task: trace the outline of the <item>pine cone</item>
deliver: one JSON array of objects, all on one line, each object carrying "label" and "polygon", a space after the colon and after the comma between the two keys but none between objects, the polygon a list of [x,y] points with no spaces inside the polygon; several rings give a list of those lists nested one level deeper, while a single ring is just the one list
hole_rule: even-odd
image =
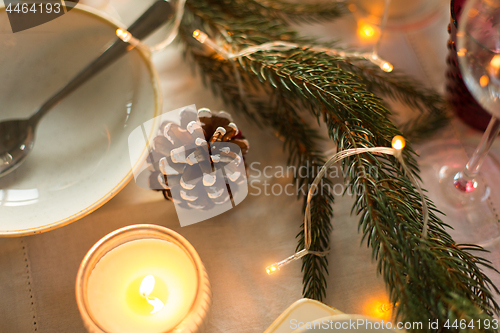
[{"label": "pine cone", "polygon": [[174,202],[184,208],[205,209],[211,209],[214,205],[222,204],[234,198],[231,189],[237,188],[231,184],[240,184],[246,181],[247,167],[242,156],[246,154],[249,148],[248,141],[243,137],[229,114],[223,111],[215,114],[206,108],[198,109],[198,115],[195,111],[185,110],[180,113],[180,125],[172,122],[165,122],[160,127],[160,134],[153,140],[153,148],[149,155],[148,162],[152,174],[149,179],[151,189],[162,189],[165,198]]}]

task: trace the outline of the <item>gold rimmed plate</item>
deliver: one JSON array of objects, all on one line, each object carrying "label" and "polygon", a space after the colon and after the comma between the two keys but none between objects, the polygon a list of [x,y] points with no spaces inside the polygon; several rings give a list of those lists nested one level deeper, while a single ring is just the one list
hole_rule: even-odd
[{"label": "gold rimmed plate", "polygon": [[[34,149],[24,163],[12,173],[0,179],[0,236],[19,236],[47,231],[70,223],[92,212],[110,199],[132,179],[132,168],[145,157],[147,150],[136,160],[130,160],[128,149],[128,137],[132,130],[160,114],[161,100],[157,74],[148,55],[139,49],[135,49],[86,83],[54,108],[39,124]],[[54,20],[24,31],[12,33],[5,8],[0,8],[0,110],[0,120],[16,118],[26,118],[36,111],[38,107],[102,52],[116,37],[116,29],[124,26],[105,15],[81,5]],[[152,129],[144,128],[148,136],[153,134]]]}]

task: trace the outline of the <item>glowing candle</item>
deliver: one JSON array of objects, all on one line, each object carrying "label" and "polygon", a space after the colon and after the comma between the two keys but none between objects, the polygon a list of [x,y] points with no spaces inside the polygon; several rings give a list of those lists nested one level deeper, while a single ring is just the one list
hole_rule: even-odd
[{"label": "glowing candle", "polygon": [[175,232],[159,226],[139,225],[124,228],[116,231],[105,237],[90,250],[81,265],[77,280],[77,299],[82,317],[89,332],[126,333],[145,333],[184,332],[195,332],[205,317],[210,299],[210,289],[204,268],[197,254],[189,243]]}]

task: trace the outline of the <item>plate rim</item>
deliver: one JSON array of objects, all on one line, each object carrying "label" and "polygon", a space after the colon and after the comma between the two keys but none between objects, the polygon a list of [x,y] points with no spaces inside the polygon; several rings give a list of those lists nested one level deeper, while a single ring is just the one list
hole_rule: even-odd
[{"label": "plate rim", "polygon": [[[136,161],[124,178],[103,196],[87,207],[74,214],[60,220],[41,226],[32,228],[15,230],[0,230],[0,238],[25,236],[43,233],[65,226],[82,218],[90,214],[102,206],[110,200],[124,188],[130,181],[133,177],[133,171],[143,162],[143,158],[147,153],[147,147],[145,147],[140,159]],[[149,73],[155,98],[155,108],[153,116],[155,118],[161,114],[162,104],[163,103],[161,91],[159,75],[155,67],[149,53],[138,46],[137,49],[147,68]],[[79,3],[73,10],[77,10],[91,15],[97,18],[116,29],[121,28],[126,29],[123,23],[103,12],[88,6]],[[154,134],[154,126],[148,138],[148,143]],[[0,4],[0,12],[5,11],[5,6]]]},{"label": "plate rim", "polygon": [[272,333],[276,332],[280,328],[281,328],[284,323],[285,319],[295,310],[308,305],[312,305],[320,308],[331,313],[331,317],[332,316],[343,314],[345,314],[341,311],[331,306],[313,299],[307,298],[301,298],[293,303],[283,311],[263,333]]}]

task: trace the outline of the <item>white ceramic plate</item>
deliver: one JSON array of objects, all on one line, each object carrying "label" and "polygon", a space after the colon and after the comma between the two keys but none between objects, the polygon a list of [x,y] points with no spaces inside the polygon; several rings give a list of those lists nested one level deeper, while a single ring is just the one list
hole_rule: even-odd
[{"label": "white ceramic plate", "polygon": [[357,333],[404,333],[404,332],[395,328],[391,322],[388,323],[377,319],[367,317],[362,315],[348,314],[342,314],[321,318],[308,323],[304,323],[303,328],[296,329],[293,333],[321,333],[330,332]]},{"label": "white ceramic plate", "polygon": [[[128,136],[133,129],[158,115],[161,109],[161,100],[156,72],[147,56],[137,50],[133,50],[65,99],[39,122],[34,149],[28,158],[16,171],[0,179],[0,236],[17,236],[43,232],[65,225],[90,213],[112,198],[132,177],[132,166],[128,154]],[[13,34],[5,10],[0,8],[0,120],[28,117],[48,98],[102,52],[116,36],[115,31],[120,24],[86,7],[80,5],[75,9],[56,19],[40,26]]]},{"label": "white ceramic plate", "polygon": [[342,312],[332,307],[325,305],[325,304],[315,300],[304,298],[295,302],[286,309],[269,327],[264,333],[290,333],[296,329],[301,323],[306,323],[311,322],[319,318],[338,315],[342,315]]},{"label": "white ceramic plate", "polygon": [[404,331],[393,329],[388,329],[388,324],[376,319],[354,314],[346,314],[334,308],[314,300],[305,298],[297,301],[287,308],[269,327],[264,333],[292,333],[337,332],[378,333],[404,333]]}]

